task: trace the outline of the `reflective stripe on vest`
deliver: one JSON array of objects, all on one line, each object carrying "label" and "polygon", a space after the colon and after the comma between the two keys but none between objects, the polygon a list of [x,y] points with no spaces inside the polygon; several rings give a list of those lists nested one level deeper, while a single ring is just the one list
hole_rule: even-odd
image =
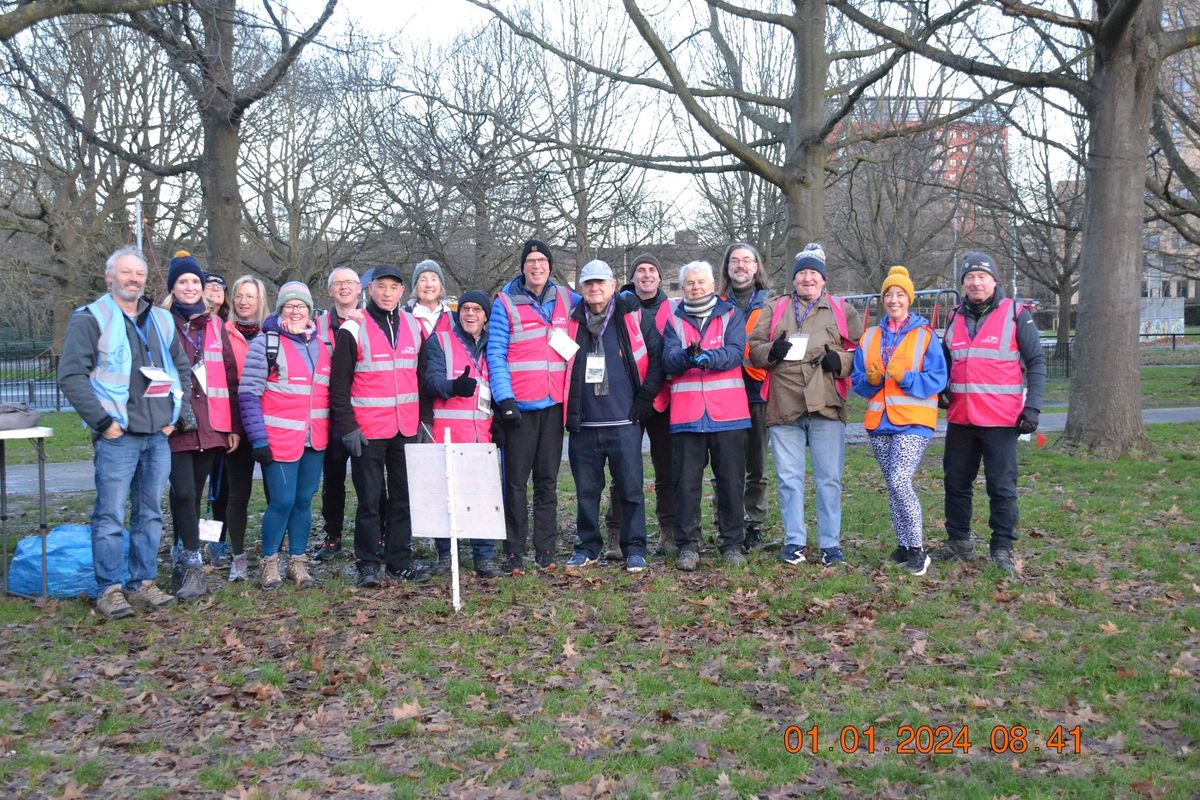
[{"label": "reflective stripe on vest", "polygon": [[[850,340],[848,334],[848,327],[845,314],[845,300],[840,297],[829,295],[830,304],[841,339],[842,348],[849,352],[853,352],[856,348],[855,343]],[[795,295],[791,294],[779,298],[776,302],[773,310],[769,335],[769,339],[773,341],[778,326],[785,312],[795,300]],[[838,393],[843,400],[847,397],[851,386],[851,380],[849,376],[842,378],[834,378],[835,386]],[[764,400],[768,398],[771,379],[771,370],[767,369],[762,386],[762,396]]]},{"label": "reflective stripe on vest", "polygon": [[306,440],[311,438],[311,448],[322,451],[328,446],[329,428],[329,386],[331,358],[323,342],[317,349],[317,359],[315,370],[311,368],[301,346],[282,334],[279,338],[280,350],[275,369],[267,378],[261,401],[269,448],[274,459],[283,462],[296,462],[304,452]]},{"label": "reflective stripe on vest", "polygon": [[[879,327],[873,327],[865,333],[860,345],[865,354],[864,361],[869,372],[873,368],[885,376],[884,384],[869,400],[863,426],[868,430],[878,430],[885,413],[892,425],[921,425],[932,429],[936,427],[937,411],[937,395],[930,398],[918,398],[906,394],[892,378],[886,376],[886,368],[882,360],[882,334]],[[920,371],[923,366],[924,357],[933,338],[929,326],[920,326],[907,332],[893,353],[892,360],[906,365],[906,371]]]},{"label": "reflective stripe on vest", "polygon": [[537,402],[549,397],[553,403],[563,403],[567,375],[567,363],[548,343],[554,327],[566,331],[570,309],[570,295],[564,287],[555,286],[556,296],[550,323],[546,322],[534,308],[532,299],[523,294],[515,296],[502,292],[498,295],[509,317],[509,343],[506,357],[514,398],[517,402]]},{"label": "reflective stripe on vest", "polygon": [[230,348],[235,360],[239,381],[243,373],[245,360],[249,347],[249,343],[245,337],[237,328],[235,323],[232,319],[225,322],[224,326],[228,336],[230,344]]},{"label": "reflective stripe on vest", "polygon": [[1000,301],[978,329],[974,338],[970,338],[965,321],[961,314],[956,313],[947,334],[951,359],[949,383],[951,399],[947,417],[950,422],[988,427],[1007,427],[1015,425],[1024,403],[1023,371],[1016,332],[1016,316],[1021,309],[1015,308],[1012,299],[1006,299]]},{"label": "reflective stripe on vest", "polygon": [[[691,423],[701,419],[706,412],[713,421],[724,422],[749,418],[749,410],[740,363],[736,368],[713,373],[693,366],[674,378],[671,387],[671,425]],[[733,316],[733,308],[721,315],[710,319],[703,335],[691,324],[678,315],[672,317],[672,324],[681,346],[685,350],[693,343],[700,342],[702,350],[720,349],[724,344],[724,331]]]},{"label": "reflective stripe on vest", "polygon": [[329,354],[332,355],[334,349],[335,343],[336,332],[333,328],[332,321],[333,310],[329,310],[317,316],[317,334]]},{"label": "reflective stripe on vest", "polygon": [[453,396],[447,400],[436,396],[432,399],[433,419],[432,435],[435,443],[444,443],[447,428],[450,433],[450,441],[460,443],[491,443],[491,427],[492,415],[479,410],[479,382],[488,383],[489,376],[486,358],[473,359],[457,335],[453,332],[439,331],[435,335],[444,355],[446,367],[445,378],[451,382],[460,375],[464,367],[471,364],[473,374],[477,381],[475,393],[470,397]]},{"label": "reflective stripe on vest", "polygon": [[225,367],[225,355],[222,336],[223,322],[217,314],[211,313],[206,323],[203,347],[203,358],[206,382],[205,392],[210,424],[215,431],[228,433],[232,431],[230,394]]},{"label": "reflective stripe on vest", "polygon": [[[128,408],[130,377],[132,359],[127,331],[124,322],[126,316],[109,293],[85,307],[96,318],[99,329],[96,364],[89,376],[93,390],[104,411],[124,428],[128,427]],[[149,332],[158,344],[163,368],[172,381],[172,424],[177,421],[182,401],[181,383],[169,348],[177,331],[169,311],[152,306],[147,316]]]},{"label": "reflective stripe on vest", "polygon": [[[656,312],[655,325],[661,337],[673,317],[677,303],[675,299],[667,298],[659,306]],[[675,378],[668,376],[665,380],[662,388],[654,400],[653,406],[656,411],[662,412],[670,405],[671,384]]]},{"label": "reflective stripe on vest", "polygon": [[417,363],[420,334],[417,323],[408,312],[401,310],[398,315],[399,324],[394,349],[389,343],[384,331],[370,314],[364,314],[362,322],[347,320],[342,327],[352,333],[358,345],[358,353],[350,398],[356,421],[367,439],[389,439],[399,433],[407,437],[416,435],[419,419]]}]

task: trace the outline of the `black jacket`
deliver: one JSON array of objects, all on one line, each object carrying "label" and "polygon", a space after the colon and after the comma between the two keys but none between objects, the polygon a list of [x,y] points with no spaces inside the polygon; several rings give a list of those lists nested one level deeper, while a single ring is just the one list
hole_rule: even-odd
[{"label": "black jacket", "polygon": [[[613,317],[609,324],[614,326],[620,342],[620,354],[635,393],[635,402],[651,403],[666,381],[661,359],[662,339],[655,325],[654,314],[643,310],[641,314],[640,329],[647,348],[648,364],[646,378],[644,384],[638,373],[625,323],[625,316],[642,308],[637,298],[617,293]],[[581,300],[573,308],[571,317],[578,323],[574,341],[581,347],[574,360],[568,382],[566,425],[568,431],[580,430],[586,358],[580,357],[593,349],[592,337],[586,323],[586,303]]]}]

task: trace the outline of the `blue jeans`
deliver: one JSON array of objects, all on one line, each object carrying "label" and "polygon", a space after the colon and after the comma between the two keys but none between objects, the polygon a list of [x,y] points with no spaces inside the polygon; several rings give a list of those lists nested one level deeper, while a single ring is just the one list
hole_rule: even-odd
[{"label": "blue jeans", "polygon": [[771,426],[769,431],[778,479],[778,491],[786,545],[807,546],[807,529],[804,516],[806,448],[811,459],[816,492],[817,522],[820,549],[840,547],[842,476],[844,465],[845,423],[813,414],[808,414],[791,423]]},{"label": "blue jeans", "polygon": [[289,540],[289,555],[303,555],[306,551],[312,520],[312,499],[319,487],[324,463],[323,452],[306,447],[299,460],[292,462],[273,462],[263,470],[269,488],[270,500],[263,518],[262,541],[262,555],[267,558],[278,553],[285,531]]},{"label": "blue jeans", "polygon": [[166,436],[161,433],[137,434],[127,432],[115,439],[98,438],[94,444],[94,458],[96,497],[91,518],[93,561],[96,580],[101,592],[121,581],[125,559],[124,535],[125,503],[131,499],[129,560],[130,588],[137,588],[142,581],[155,579],[157,575],[157,555],[163,524],[161,507],[163,494],[169,476],[171,459]]},{"label": "blue jeans", "polygon": [[568,441],[568,454],[577,494],[577,535],[576,550],[585,553],[591,558],[598,558],[603,547],[600,519],[600,497],[605,484],[604,466],[607,460],[613,479],[612,495],[621,506],[620,544],[625,557],[646,554],[645,510],[643,488],[642,432],[640,426],[630,423],[617,426],[597,428],[583,428],[570,434]]}]

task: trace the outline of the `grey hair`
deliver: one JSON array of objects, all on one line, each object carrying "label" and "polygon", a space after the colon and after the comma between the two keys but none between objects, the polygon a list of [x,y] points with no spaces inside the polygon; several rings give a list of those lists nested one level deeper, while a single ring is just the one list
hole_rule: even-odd
[{"label": "grey hair", "polygon": [[694,272],[699,272],[706,273],[709,280],[715,282],[715,278],[712,266],[706,261],[692,261],[681,267],[679,274],[679,283],[682,288],[688,274]]},{"label": "grey hair", "polygon": [[339,271],[345,270],[349,271],[353,274],[361,281],[361,278],[356,271],[352,267],[342,266],[336,268],[329,273],[327,280],[327,289],[332,288],[334,274]]},{"label": "grey hair", "polygon": [[134,245],[129,245],[117,249],[106,259],[106,276],[112,276],[115,272],[117,262],[122,258],[128,256],[133,256],[142,262],[144,268],[148,270],[148,265],[142,251]]}]

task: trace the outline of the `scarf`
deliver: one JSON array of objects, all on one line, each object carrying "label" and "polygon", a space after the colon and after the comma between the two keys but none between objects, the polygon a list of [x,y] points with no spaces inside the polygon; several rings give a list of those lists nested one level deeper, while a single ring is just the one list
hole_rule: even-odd
[{"label": "scarf", "polygon": [[[603,349],[602,336],[615,311],[615,296],[609,303],[607,308],[603,314],[592,314],[585,305],[585,318],[588,330],[592,339],[592,354],[603,356]],[[609,381],[608,370],[605,369],[602,381],[593,385],[594,396],[606,396],[609,392]]]},{"label": "scarf", "polygon": [[176,299],[172,301],[171,312],[185,320],[189,320],[196,316],[206,313],[206,308],[203,300],[193,304],[184,304]]},{"label": "scarf", "polygon": [[235,317],[234,322],[235,329],[248,341],[256,336],[261,330],[261,324],[256,322],[251,323],[243,322]]},{"label": "scarf", "polygon": [[686,313],[701,320],[706,319],[711,313],[715,306],[717,301],[717,297],[715,293],[712,293],[702,298],[695,300],[684,299],[683,304]]}]

